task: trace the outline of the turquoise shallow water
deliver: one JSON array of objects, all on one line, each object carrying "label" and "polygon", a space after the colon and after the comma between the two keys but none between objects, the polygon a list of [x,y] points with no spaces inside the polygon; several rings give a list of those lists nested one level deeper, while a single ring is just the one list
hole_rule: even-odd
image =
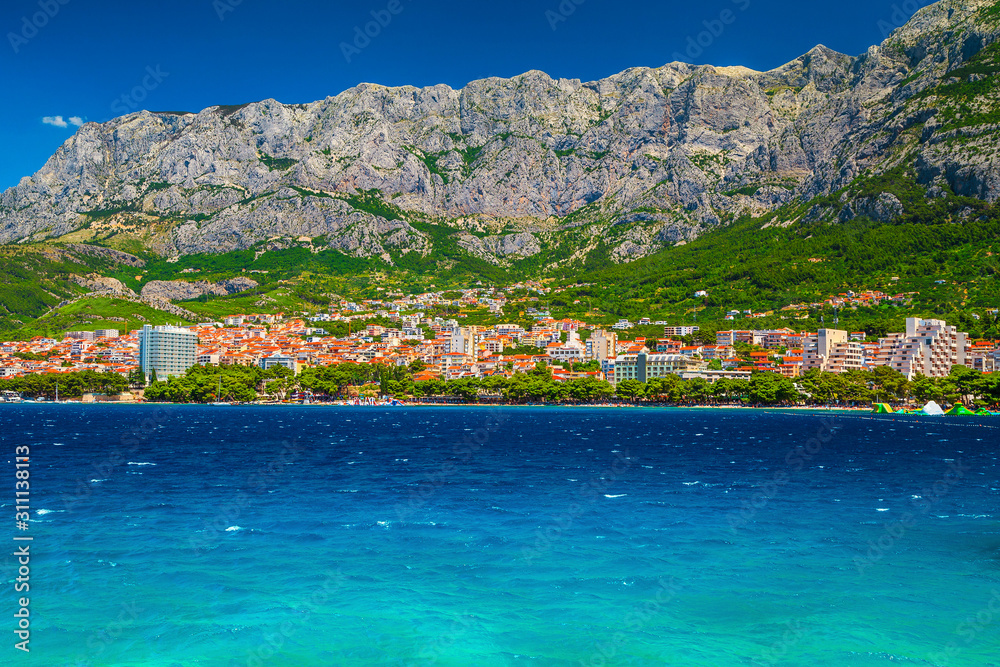
[{"label": "turquoise shallow water", "polygon": [[[0,441],[8,461],[16,444],[32,446],[32,635],[30,656],[14,655],[10,621],[2,664],[67,665],[682,665],[720,667],[747,665],[1000,665],[1000,473],[996,421],[893,418],[716,410],[264,408],[77,406],[0,406]],[[15,566],[8,555],[3,575],[12,582]],[[3,605],[13,608],[12,583]],[[0,500],[11,513],[12,492]]]}]

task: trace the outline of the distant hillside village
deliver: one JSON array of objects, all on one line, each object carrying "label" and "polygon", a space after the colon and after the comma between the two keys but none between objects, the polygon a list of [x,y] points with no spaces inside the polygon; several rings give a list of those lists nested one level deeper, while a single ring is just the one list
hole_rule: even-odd
[{"label": "distant hillside village", "polygon": [[[283,314],[233,315],[221,321],[185,327],[147,325],[137,331],[69,331],[60,339],[37,337],[29,341],[0,343],[0,380],[37,374],[56,375],[86,371],[118,374],[137,385],[182,376],[195,365],[258,367],[266,371],[281,366],[292,372],[344,364],[367,364],[414,369],[413,381],[457,380],[529,373],[541,363],[547,364],[556,383],[589,377],[616,385],[627,380],[643,382],[674,375],[684,380],[746,380],[756,373],[771,373],[794,379],[813,369],[836,374],[887,366],[909,379],[920,376],[946,378],[957,364],[985,373],[996,372],[1000,353],[995,342],[970,341],[968,335],[939,320],[907,319],[906,330],[871,342],[865,333],[823,328],[817,332],[797,332],[790,328],[718,331],[714,344],[689,344],[700,327],[641,321],[640,325],[663,325],[663,338],[626,337],[633,324],[625,320],[607,329],[575,319],[558,320],[529,308],[530,326],[503,323],[486,326],[461,326],[458,321],[405,310],[422,307],[420,301],[340,303],[340,311],[287,319]],[[325,328],[346,324],[350,333],[333,336]],[[487,304],[499,315],[499,304]]]}]

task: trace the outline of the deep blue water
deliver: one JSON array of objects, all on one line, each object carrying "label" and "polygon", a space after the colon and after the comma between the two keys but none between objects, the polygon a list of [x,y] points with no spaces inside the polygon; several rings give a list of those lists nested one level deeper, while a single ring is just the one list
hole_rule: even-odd
[{"label": "deep blue water", "polygon": [[[9,515],[9,536],[31,534],[31,656],[14,651],[13,614],[1,630],[0,664],[58,665],[635,665],[735,666],[1000,665],[1000,420],[844,415],[708,410],[192,407],[0,405],[0,446],[8,463],[2,512]],[[13,458],[16,445],[31,446],[31,525],[26,534],[13,528]],[[15,610],[14,558],[5,557],[2,609]]]}]

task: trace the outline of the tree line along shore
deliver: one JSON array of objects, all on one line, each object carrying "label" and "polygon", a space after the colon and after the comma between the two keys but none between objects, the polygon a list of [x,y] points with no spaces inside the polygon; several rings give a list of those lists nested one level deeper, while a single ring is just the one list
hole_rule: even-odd
[{"label": "tree line along shore", "polygon": [[592,376],[563,380],[555,378],[551,367],[541,362],[528,372],[496,375],[479,378],[413,380],[423,370],[421,361],[410,365],[393,367],[376,364],[348,364],[304,369],[298,375],[283,366],[265,370],[249,366],[194,366],[181,376],[162,381],[154,379],[146,388],[139,374],[127,378],[115,373],[82,372],[0,379],[0,392],[11,392],[29,399],[53,400],[57,395],[64,400],[80,399],[86,395],[154,402],[190,404],[222,402],[245,403],[327,402],[362,399],[436,403],[575,404],[598,404],[616,402],[697,406],[822,406],[867,407],[877,402],[900,406],[935,401],[946,406],[962,404],[970,408],[1000,407],[1000,374],[986,374],[958,365],[943,379],[918,376],[911,380],[887,366],[838,374],[813,370],[794,380],[769,372],[753,373],[749,379],[722,378],[711,384],[703,378],[686,379],[673,375],[646,381],[624,380],[615,385]]}]

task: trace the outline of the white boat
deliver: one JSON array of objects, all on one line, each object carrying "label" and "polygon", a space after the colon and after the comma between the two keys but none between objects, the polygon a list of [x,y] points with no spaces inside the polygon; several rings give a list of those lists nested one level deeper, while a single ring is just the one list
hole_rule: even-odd
[{"label": "white boat", "polygon": [[4,390],[0,395],[0,402],[9,403],[22,403],[23,399],[21,397],[18,393],[10,390]]}]

